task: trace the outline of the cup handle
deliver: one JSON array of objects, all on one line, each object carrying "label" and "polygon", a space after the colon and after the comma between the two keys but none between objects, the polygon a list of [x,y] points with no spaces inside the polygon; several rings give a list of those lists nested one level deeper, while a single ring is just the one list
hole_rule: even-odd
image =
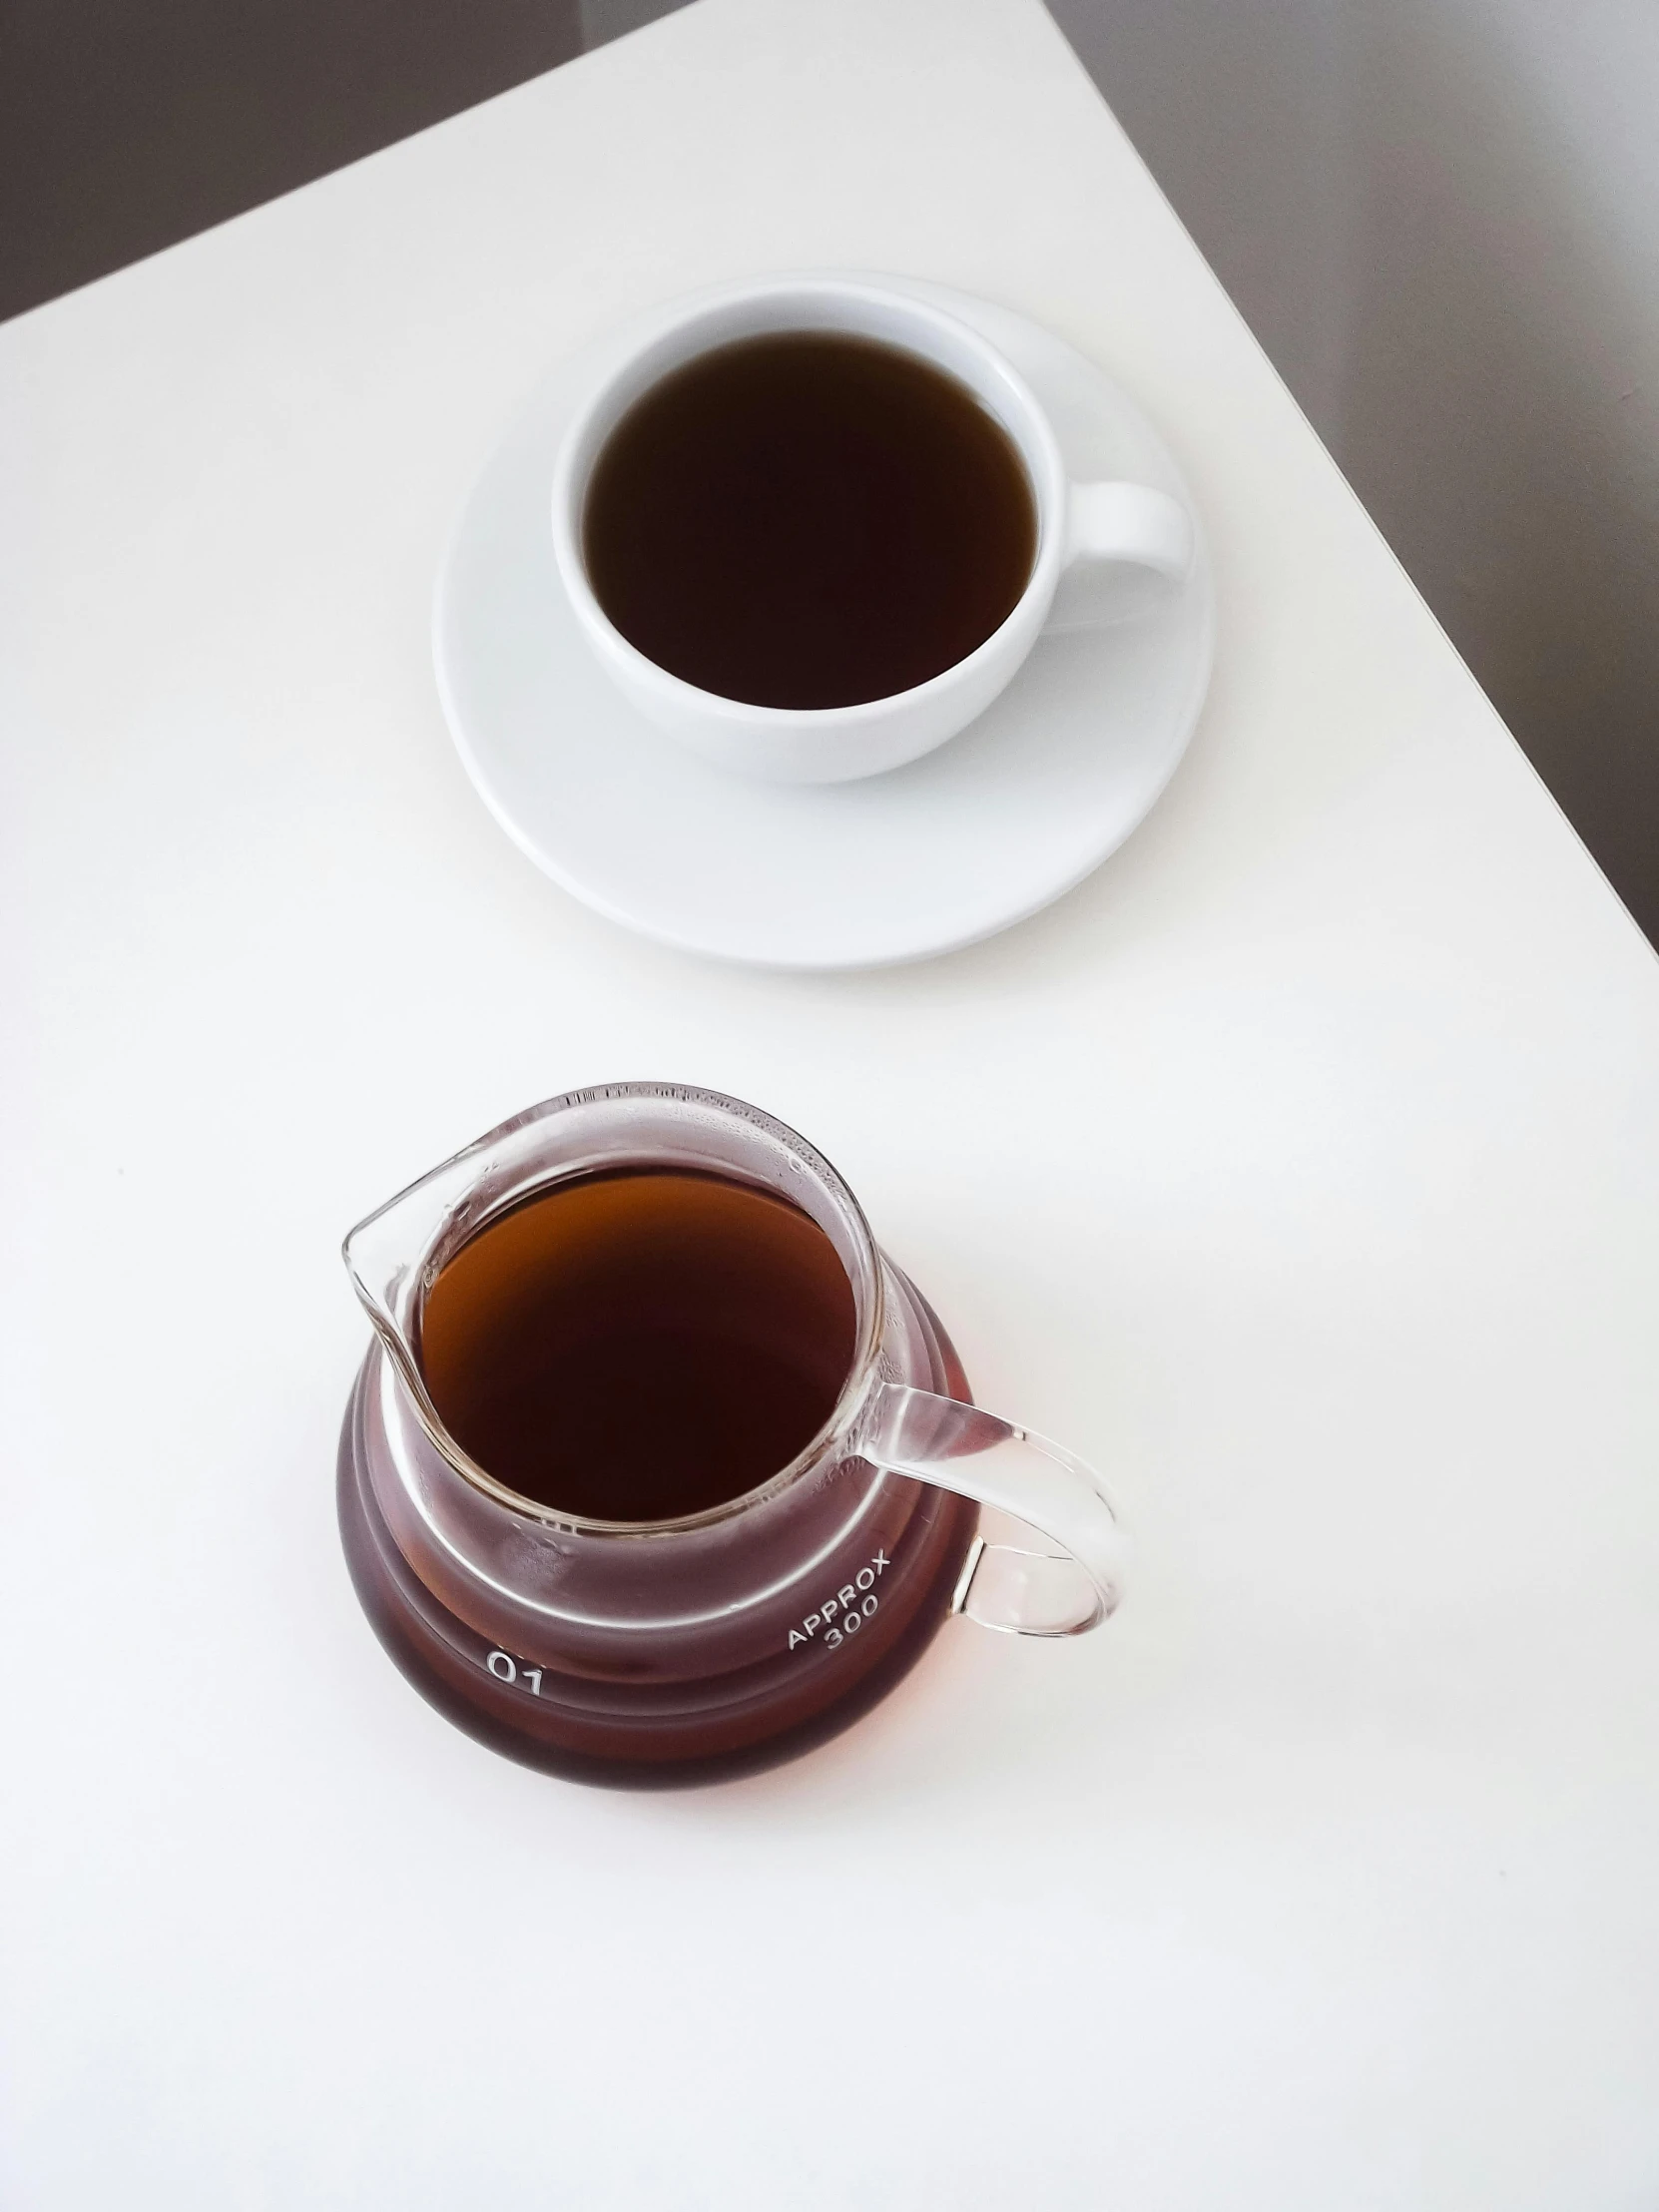
[{"label": "cup handle", "polygon": [[1048,632],[1099,627],[1139,616],[1189,576],[1196,556],[1196,533],[1191,515],[1177,500],[1146,485],[1112,481],[1069,486],[1063,568],[1045,628]]},{"label": "cup handle", "polygon": [[1121,1597],[1125,1535],[1097,1474],[1064,1448],[981,1409],[904,1384],[881,1382],[872,1395],[856,1445],[860,1455],[884,1467],[1009,1513],[1063,1548],[1063,1556],[988,1542],[975,1536],[951,1608],[1003,1631],[1040,1636],[1072,1635],[1094,1628],[1114,1611]]}]

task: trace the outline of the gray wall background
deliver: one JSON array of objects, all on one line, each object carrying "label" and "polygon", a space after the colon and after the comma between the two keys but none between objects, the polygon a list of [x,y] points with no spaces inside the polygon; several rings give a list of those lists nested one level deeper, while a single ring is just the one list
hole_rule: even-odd
[{"label": "gray wall background", "polygon": [[1659,941],[1659,10],[1653,0],[1050,0],[1052,12],[1371,513],[1650,938]]}]

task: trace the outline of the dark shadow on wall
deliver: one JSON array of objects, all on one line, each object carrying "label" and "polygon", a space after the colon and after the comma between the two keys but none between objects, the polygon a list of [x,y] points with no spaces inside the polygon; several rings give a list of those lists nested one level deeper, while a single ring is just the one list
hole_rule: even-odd
[{"label": "dark shadow on wall", "polygon": [[1247,9],[1233,0],[1054,0],[1054,13],[1190,230],[1423,595],[1640,925],[1659,944],[1659,322],[1639,290],[1652,272],[1618,249],[1538,92],[1486,21],[1434,0],[1285,0]]},{"label": "dark shadow on wall", "polygon": [[535,76],[680,4],[682,0],[0,0],[0,318],[15,314],[297,187]]}]

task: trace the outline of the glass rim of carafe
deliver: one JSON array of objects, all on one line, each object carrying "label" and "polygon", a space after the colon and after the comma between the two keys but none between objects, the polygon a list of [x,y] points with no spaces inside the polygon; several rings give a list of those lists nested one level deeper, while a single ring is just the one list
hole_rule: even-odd
[{"label": "glass rim of carafe", "polygon": [[[544,1100],[497,1125],[363,1217],[345,1236],[341,1249],[350,1279],[428,1439],[452,1470],[492,1501],[525,1518],[578,1534],[604,1537],[653,1538],[708,1529],[764,1504],[791,1486],[852,1429],[878,1367],[886,1320],[882,1260],[866,1216],[844,1179],[821,1151],[791,1126],[751,1103],[699,1085],[640,1080],[588,1086]],[[525,1128],[578,1107],[629,1099],[653,1100],[667,1106],[688,1105],[734,1119],[759,1132],[797,1160],[823,1187],[842,1218],[858,1268],[855,1275],[830,1236],[853,1293],[856,1330],[852,1360],[828,1419],[786,1465],[745,1493],[694,1513],[646,1521],[605,1519],[549,1505],[513,1490],[477,1462],[448,1430],[432,1400],[409,1338],[381,1295],[367,1284],[352,1255],[353,1243],[388,1214],[468,1160],[485,1154]],[[579,1166],[552,1171],[472,1222],[447,1259],[492,1224],[561,1182],[588,1174],[653,1164],[644,1152],[634,1164],[622,1156],[598,1170]],[[701,1170],[751,1189],[765,1188],[724,1162]],[[429,1239],[417,1272],[425,1278],[429,1253],[441,1242],[441,1230]],[[826,1223],[809,1214],[827,1235]]]}]

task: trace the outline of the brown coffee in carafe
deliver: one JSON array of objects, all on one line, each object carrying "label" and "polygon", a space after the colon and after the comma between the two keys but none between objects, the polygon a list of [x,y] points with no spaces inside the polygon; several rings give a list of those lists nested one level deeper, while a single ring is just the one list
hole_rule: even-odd
[{"label": "brown coffee in carafe", "polygon": [[[347,1409],[337,1469],[340,1528],[357,1595],[385,1648],[430,1701],[477,1738],[533,1766],[617,1786],[673,1787],[756,1770],[831,1737],[886,1694],[954,1611],[1025,1635],[1071,1636],[1108,1617],[1120,1593],[1121,1532],[1095,1473],[1062,1447],[973,1405],[958,1362],[924,1299],[877,1246],[855,1198],[826,1158],[789,1127],[743,1101],[681,1083],[625,1082],[569,1092],[514,1115],[367,1214],[344,1239],[344,1264],[375,1333]],[[989,1543],[976,1533],[984,1504],[1029,1520],[1034,1546]]]},{"label": "brown coffee in carafe", "polygon": [[[338,1488],[341,1531],[356,1590],[383,1644],[428,1699],[476,1738],[529,1764],[579,1779],[636,1787],[684,1786],[771,1765],[847,1726],[911,1666],[949,1609],[978,1514],[972,1502],[872,1468],[843,1444],[823,1445],[859,1358],[858,1301],[836,1245],[813,1217],[778,1193],[718,1172],[644,1163],[552,1179],[482,1222],[421,1273],[408,1332],[421,1382],[447,1438],[507,1494],[509,1535],[480,1575],[473,1513],[494,1514],[404,1420],[379,1348],[370,1353],[342,1432]],[[895,1270],[886,1278],[891,1356],[920,1386],[966,1396],[965,1379],[926,1308]],[[737,1605],[721,1599],[726,1561],[742,1562]],[[812,1471],[780,1485],[773,1478],[804,1462]]]},{"label": "brown coffee in carafe", "polygon": [[805,1212],[770,1194],[708,1173],[648,1169],[575,1178],[553,1185],[484,1227],[443,1266],[422,1302],[419,1366],[443,1424],[477,1464],[518,1496],[588,1519],[629,1523],[678,1519],[743,1496],[789,1465],[829,1421],[853,1360],[854,1316],[851,1286],[829,1238]]}]

